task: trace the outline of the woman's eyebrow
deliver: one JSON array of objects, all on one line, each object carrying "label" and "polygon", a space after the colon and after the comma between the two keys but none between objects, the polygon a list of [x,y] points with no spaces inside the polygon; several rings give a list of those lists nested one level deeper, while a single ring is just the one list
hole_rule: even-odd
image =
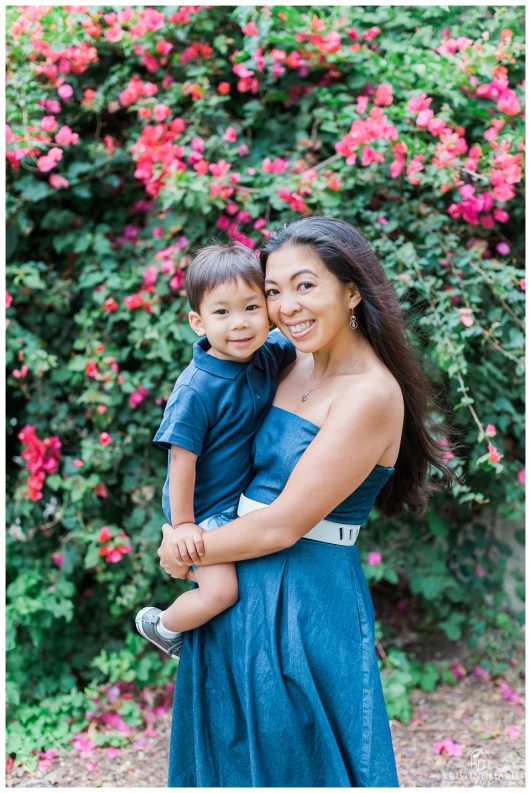
[{"label": "woman's eyebrow", "polygon": [[[305,268],[305,269],[300,270],[293,274],[290,278],[290,280],[293,280],[299,276],[305,273],[308,273],[312,275],[316,278],[318,278],[318,276],[314,271]],[[277,284],[276,283],[273,279],[271,279],[265,278],[265,283]]]}]

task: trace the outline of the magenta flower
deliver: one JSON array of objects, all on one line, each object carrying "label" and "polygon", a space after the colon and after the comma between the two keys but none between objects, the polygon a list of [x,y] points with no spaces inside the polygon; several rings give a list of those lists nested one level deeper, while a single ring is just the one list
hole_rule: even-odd
[{"label": "magenta flower", "polygon": [[57,93],[61,98],[65,100],[70,98],[73,94],[73,87],[66,83],[63,83],[58,89]]},{"label": "magenta flower", "polygon": [[518,473],[517,477],[520,484],[525,485],[525,467],[518,472]]},{"label": "magenta flower", "polygon": [[437,754],[446,754],[449,756],[462,756],[463,752],[463,747],[460,743],[454,742],[450,737],[445,737],[442,741],[434,742],[433,745],[434,752]]},{"label": "magenta flower", "polygon": [[380,552],[369,552],[368,557],[368,564],[374,566],[374,565],[378,565],[382,560],[382,556]]}]

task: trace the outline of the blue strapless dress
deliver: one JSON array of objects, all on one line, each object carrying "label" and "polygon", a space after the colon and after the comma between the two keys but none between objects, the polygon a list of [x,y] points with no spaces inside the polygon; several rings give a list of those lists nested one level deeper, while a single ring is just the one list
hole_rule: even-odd
[{"label": "blue strapless dress", "polygon": [[[390,731],[374,645],[374,610],[356,546],[340,546],[301,538],[293,547],[264,557],[238,562],[239,600],[233,607],[185,636],[178,671],[173,711],[169,771],[169,787],[399,787]],[[320,428],[297,415],[273,406],[263,421],[254,441],[255,476],[245,495],[268,504],[281,492],[295,464]],[[362,485],[327,518],[341,522],[362,523],[394,469],[377,465]]]}]

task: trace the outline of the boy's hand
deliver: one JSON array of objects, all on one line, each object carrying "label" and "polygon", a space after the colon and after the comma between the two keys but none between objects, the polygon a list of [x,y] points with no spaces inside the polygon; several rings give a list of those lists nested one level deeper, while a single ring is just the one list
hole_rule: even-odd
[{"label": "boy's hand", "polygon": [[166,522],[162,527],[162,540],[157,553],[160,560],[160,565],[171,578],[186,579],[190,570],[190,565],[181,563],[176,557],[178,553],[177,548],[173,540],[174,529]]},{"label": "boy's hand", "polygon": [[199,563],[204,555],[205,551],[202,535],[204,530],[193,523],[186,523],[172,529],[172,542],[175,548],[177,561],[183,564],[190,565],[194,563]]}]

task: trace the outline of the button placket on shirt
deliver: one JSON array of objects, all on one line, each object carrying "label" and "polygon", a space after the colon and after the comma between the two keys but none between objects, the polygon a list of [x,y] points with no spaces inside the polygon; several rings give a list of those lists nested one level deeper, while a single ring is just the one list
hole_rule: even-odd
[{"label": "button placket on shirt", "polygon": [[260,385],[258,381],[260,377],[260,373],[252,363],[248,369],[246,375],[248,386],[249,388],[253,406],[253,424],[256,422],[261,405]]}]

